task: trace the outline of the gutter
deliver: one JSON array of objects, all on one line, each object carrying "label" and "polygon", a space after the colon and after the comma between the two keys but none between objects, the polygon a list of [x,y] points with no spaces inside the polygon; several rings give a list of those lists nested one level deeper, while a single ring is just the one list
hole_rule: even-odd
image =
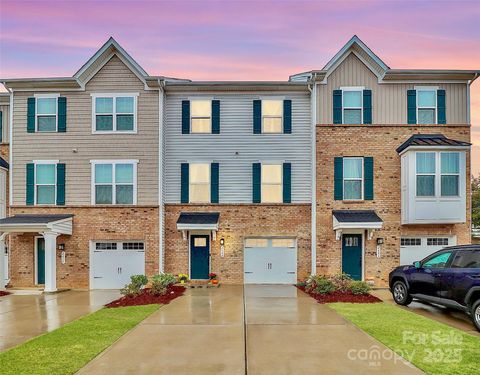
[{"label": "gutter", "polygon": [[311,274],[316,275],[317,242],[316,223],[316,130],[317,112],[316,110],[317,106],[316,99],[317,95],[316,72],[312,73],[311,82],[308,86],[311,96]]},{"label": "gutter", "polygon": [[159,126],[158,143],[159,141],[158,150],[158,189],[159,211],[159,273],[164,273],[164,217],[163,180],[164,170],[163,172],[164,158],[163,150],[164,136],[164,115],[165,81],[159,77],[158,79],[159,89],[158,87],[159,95]]}]

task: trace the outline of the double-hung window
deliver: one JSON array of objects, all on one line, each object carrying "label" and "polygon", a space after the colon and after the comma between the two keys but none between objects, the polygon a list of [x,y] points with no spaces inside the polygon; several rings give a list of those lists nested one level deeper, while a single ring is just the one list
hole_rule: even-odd
[{"label": "double-hung window", "polygon": [[448,196],[459,196],[460,163],[459,156],[460,156],[458,152],[440,152],[441,164],[441,196],[445,197]]},{"label": "double-hung window", "polygon": [[342,88],[342,101],[343,99],[342,108],[343,124],[362,124],[363,112],[363,87],[355,88]]},{"label": "double-hung window", "polygon": [[137,113],[136,109],[137,105],[137,98],[138,94],[92,94],[93,100],[93,133],[108,133],[112,132],[127,133],[135,133],[137,128],[136,121]]},{"label": "double-hung window", "polygon": [[363,179],[363,157],[344,157],[343,160],[343,200],[362,200],[364,188],[363,187],[364,182]]},{"label": "double-hung window", "polygon": [[125,205],[136,204],[136,189],[137,161],[92,161],[92,198],[93,204],[112,204]]},{"label": "double-hung window", "polygon": [[437,90],[428,88],[417,88],[417,124],[437,124]]},{"label": "double-hung window", "polygon": [[435,187],[436,173],[436,152],[417,152],[416,157],[416,192],[417,197],[434,197],[436,191]]},{"label": "double-hung window", "polygon": [[58,96],[36,96],[36,132],[56,132],[57,130],[58,107],[57,102]]},{"label": "double-hung window", "polygon": [[56,162],[39,162],[35,164],[35,204],[42,205],[42,204],[47,205],[49,204],[54,205],[56,202]]},{"label": "double-hung window", "polygon": [[456,152],[416,152],[416,197],[433,197],[438,196],[445,197],[458,197],[460,190],[460,153]]},{"label": "double-hung window", "polygon": [[283,168],[282,164],[261,164],[261,203],[281,203],[283,200]]},{"label": "double-hung window", "polygon": [[212,100],[190,100],[191,110],[191,133],[212,133]]},{"label": "double-hung window", "polygon": [[262,102],[262,133],[283,133],[283,100],[275,100],[264,99]]},{"label": "double-hung window", "polygon": [[206,163],[193,163],[189,165],[189,199],[190,203],[209,203],[211,198],[210,169],[210,164]]}]

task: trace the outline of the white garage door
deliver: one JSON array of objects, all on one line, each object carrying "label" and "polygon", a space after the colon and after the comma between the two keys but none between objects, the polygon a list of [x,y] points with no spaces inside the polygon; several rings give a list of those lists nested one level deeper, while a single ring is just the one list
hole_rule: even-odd
[{"label": "white garage door", "polygon": [[456,236],[417,236],[405,237],[407,236],[401,238],[400,255],[400,265],[411,265],[414,261],[419,261],[431,254],[448,246],[456,245]]},{"label": "white garage door", "polygon": [[92,250],[90,273],[91,271],[91,289],[120,289],[130,282],[130,276],[141,274],[145,274],[145,255],[144,244],[141,242],[96,242],[92,244]]},{"label": "white garage door", "polygon": [[294,284],[297,280],[297,257],[296,240],[287,238],[251,238],[245,240],[244,257],[244,270],[245,274],[244,281],[247,284]]}]

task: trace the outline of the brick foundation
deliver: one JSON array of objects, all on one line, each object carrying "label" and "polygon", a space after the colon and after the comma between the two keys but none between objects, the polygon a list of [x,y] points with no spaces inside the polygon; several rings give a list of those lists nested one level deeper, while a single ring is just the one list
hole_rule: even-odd
[{"label": "brick foundation", "polygon": [[[40,213],[45,214],[74,214],[73,223],[73,232],[71,236],[62,235],[57,238],[57,244],[65,244],[66,254],[66,263],[61,265],[60,252],[57,257],[57,288],[89,288],[89,240],[140,240],[145,242],[146,256],[146,271],[147,275],[158,273],[159,265],[159,211],[158,207],[70,207],[11,207],[11,215],[23,213],[28,214]],[[15,287],[33,287],[35,282],[34,237],[39,234],[12,234],[10,246],[10,284]]]},{"label": "brick foundation", "polygon": [[[222,283],[243,283],[243,254],[244,238],[251,236],[295,236],[297,240],[298,253],[297,274],[299,278],[303,278],[310,273],[311,265],[311,229],[310,220],[311,210],[309,204],[251,205],[247,204],[227,205],[190,205],[170,204],[165,207],[165,272],[189,274],[189,241],[183,240],[182,235],[176,228],[176,222],[181,212],[220,212],[219,229],[217,236],[217,240],[212,242],[211,251],[211,270],[216,273]],[[225,238],[225,256],[220,258],[220,238]]]},{"label": "brick foundation", "polygon": [[[457,236],[457,244],[470,243],[470,200],[467,198],[467,223],[447,225],[401,225],[401,177],[400,158],[395,149],[414,133],[434,134],[439,133],[457,140],[470,141],[470,128],[466,126],[411,126],[407,125],[385,126],[368,125],[364,126],[332,125],[317,125],[317,166],[317,274],[331,274],[341,272],[341,241],[337,241],[332,226],[332,210],[343,209],[375,210],[384,221],[382,230],[375,231],[372,239],[365,242],[364,272],[366,280],[373,281],[376,286],[388,286],[388,273],[399,264],[400,254],[400,236],[405,235],[414,235],[425,234],[440,235],[453,234]],[[374,200],[357,202],[334,201],[334,160],[335,156],[374,156]],[[384,243],[381,248],[381,258],[376,257],[376,238],[384,238]],[[468,152],[466,176],[470,176],[470,156]],[[470,181],[468,177],[467,182],[467,192],[470,192]]]}]

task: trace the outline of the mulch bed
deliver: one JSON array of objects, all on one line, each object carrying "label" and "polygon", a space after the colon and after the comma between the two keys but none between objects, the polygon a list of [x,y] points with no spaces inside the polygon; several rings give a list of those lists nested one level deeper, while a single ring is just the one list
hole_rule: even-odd
[{"label": "mulch bed", "polygon": [[297,286],[297,288],[308,294],[313,298],[317,300],[317,302],[321,304],[330,303],[340,302],[353,303],[377,303],[382,301],[378,298],[369,294],[365,295],[356,295],[349,292],[341,292],[337,291],[329,294],[319,294],[308,292],[306,291],[304,286]]},{"label": "mulch bed", "polygon": [[186,287],[174,285],[167,288],[167,294],[157,296],[150,294],[150,288],[143,289],[140,295],[134,297],[124,296],[116,300],[111,302],[105,306],[109,308],[123,307],[128,306],[134,306],[154,304],[167,304],[174,299],[184,294]]},{"label": "mulch bed", "polygon": [[10,294],[12,294],[6,291],[0,291],[0,297],[5,296]]}]

